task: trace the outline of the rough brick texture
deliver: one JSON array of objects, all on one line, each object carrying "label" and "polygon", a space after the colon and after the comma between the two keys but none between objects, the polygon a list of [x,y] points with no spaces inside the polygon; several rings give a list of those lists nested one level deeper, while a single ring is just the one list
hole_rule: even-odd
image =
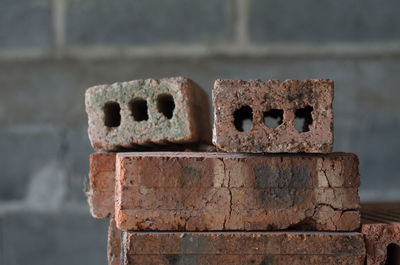
[{"label": "rough brick texture", "polygon": [[89,187],[89,189],[86,194],[87,194],[90,211],[93,217],[98,218],[105,218],[114,215],[114,198],[115,176],[115,165],[116,153],[94,153],[90,155]]},{"label": "rough brick texture", "polygon": [[366,265],[395,265],[400,264],[400,203],[390,203],[388,204],[378,203],[376,204],[371,204],[363,205],[362,210],[362,233],[364,234],[367,253]]},{"label": "rough brick texture", "polygon": [[212,153],[169,153],[165,152],[153,153],[135,153],[117,154],[115,199],[117,226],[123,230],[198,231],[233,230],[279,230],[283,229],[345,231],[352,231],[359,228],[360,222],[358,189],[359,183],[358,160],[355,155],[342,153],[297,155],[289,154],[270,154],[265,156],[246,154]]},{"label": "rough brick texture", "polygon": [[[94,218],[107,218],[114,214],[114,200],[115,178],[115,163],[116,153],[98,152],[100,153],[94,153],[90,155],[89,189],[86,193],[91,213]],[[210,152],[215,151],[215,147],[211,145],[198,145],[188,146],[174,146],[180,150],[184,149],[188,152],[193,151],[198,151],[196,152],[205,151]],[[172,149],[169,147],[163,147],[167,149]]]},{"label": "rough brick texture", "polygon": [[117,229],[114,218],[110,218],[110,223],[108,231],[108,235],[107,250],[108,265],[119,265],[121,264],[120,260],[121,252],[121,231]]},{"label": "rough brick texture", "polygon": [[211,130],[209,106],[207,95],[199,86],[189,79],[181,77],[157,80],[151,79],[115,83],[111,85],[102,85],[89,88],[86,92],[85,103],[89,121],[89,137],[94,150],[101,151],[120,150],[126,148],[132,149],[136,146],[152,146],[152,144],[170,144],[195,143],[202,142],[211,143]]},{"label": "rough brick texture", "polygon": [[225,264],[249,265],[251,264],[264,265],[268,264],[273,265],[294,264],[298,265],[327,264],[333,265],[342,264],[363,265],[365,257],[365,248],[363,238],[360,233],[282,232],[258,232],[254,233],[248,232],[183,233],[149,233],[123,232],[123,247],[122,264],[128,265],[139,264],[143,265],[152,264],[194,264],[198,265]]},{"label": "rough brick texture", "polygon": [[[305,81],[289,80],[283,82],[275,80],[264,82],[260,81],[222,80],[216,80],[213,93],[214,119],[213,142],[219,149],[229,152],[245,152],[254,153],[271,152],[275,153],[283,152],[298,153],[296,152],[327,153],[332,151],[333,143],[333,112],[332,108],[333,96],[333,81],[328,79],[313,79]],[[243,125],[245,119],[253,121],[250,129],[246,131]],[[268,125],[268,119],[272,119],[276,122]],[[299,128],[295,127],[296,122],[300,123]]]}]

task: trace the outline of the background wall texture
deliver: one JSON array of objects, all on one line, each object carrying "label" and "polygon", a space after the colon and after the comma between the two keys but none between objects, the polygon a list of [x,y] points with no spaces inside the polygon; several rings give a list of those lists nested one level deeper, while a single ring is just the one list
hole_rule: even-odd
[{"label": "background wall texture", "polygon": [[157,78],[180,75],[192,78],[210,94],[215,78],[263,79],[304,79],[316,77],[335,79],[335,151],[353,152],[359,155],[362,181],[360,192],[362,200],[400,200],[400,0],[338,0],[332,1],[310,0],[100,0],[0,0],[0,251],[0,264],[15,265],[24,264],[106,264],[106,221],[91,219],[83,190],[83,181],[88,172],[89,153],[93,152],[87,136],[87,119],[84,110],[84,92],[87,87],[98,84],[152,77]]}]

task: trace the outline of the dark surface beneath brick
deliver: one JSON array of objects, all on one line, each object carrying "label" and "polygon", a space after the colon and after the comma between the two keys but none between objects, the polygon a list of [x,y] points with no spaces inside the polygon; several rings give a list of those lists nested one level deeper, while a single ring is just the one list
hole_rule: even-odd
[{"label": "dark surface beneath brick", "polygon": [[67,17],[67,42],[73,44],[142,44],[164,42],[214,42],[228,39],[232,34],[228,9],[230,0],[205,0],[201,1],[179,0],[160,1],[154,0],[139,0],[135,1],[125,0],[120,1],[94,0],[88,1],[78,0],[69,2]]},{"label": "dark surface beneath brick", "polygon": [[290,41],[307,43],[312,42],[318,43],[323,42],[358,41],[373,41],[400,40],[400,16],[397,15],[400,8],[400,2],[396,0],[388,0],[377,3],[375,0],[345,0],[329,1],[307,0],[303,1],[277,0],[253,0],[251,6],[249,28],[251,39],[257,42],[283,42]]},{"label": "dark surface beneath brick", "polygon": [[3,234],[0,246],[3,245],[3,257],[0,256],[0,264],[15,265],[50,265],[59,264],[57,265],[107,264],[106,248],[108,220],[95,220],[88,213],[64,212],[58,213],[20,213],[4,215],[0,217],[0,224],[3,223]]},{"label": "dark surface beneath brick", "polygon": [[26,1],[4,0],[0,0],[0,48],[46,48],[52,45],[52,30],[51,1],[34,0]]}]

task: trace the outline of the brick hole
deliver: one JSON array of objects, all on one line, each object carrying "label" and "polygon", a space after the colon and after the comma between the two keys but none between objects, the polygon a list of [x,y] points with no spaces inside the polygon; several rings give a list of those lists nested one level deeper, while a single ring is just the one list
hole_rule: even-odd
[{"label": "brick hole", "polygon": [[306,132],[310,131],[309,127],[313,122],[312,116],[311,114],[313,110],[313,107],[309,106],[304,107],[306,108],[297,109],[295,113],[295,117],[294,124],[295,128],[300,132]]},{"label": "brick hole", "polygon": [[107,127],[116,127],[120,126],[121,119],[120,110],[120,105],[116,102],[106,102],[103,108],[104,114],[104,125]]},{"label": "brick hole", "polygon": [[135,121],[141,121],[148,120],[148,109],[147,102],[145,99],[139,98],[135,98],[129,102],[129,108],[133,117]]},{"label": "brick hole", "polygon": [[247,131],[251,129],[252,125],[253,115],[253,111],[251,107],[246,105],[247,106],[244,106],[239,109],[235,110],[234,114],[234,124],[236,129],[241,132]]},{"label": "brick hole", "polygon": [[400,246],[396,244],[392,243],[387,246],[387,255],[385,265],[399,265],[400,263]]},{"label": "brick hole", "polygon": [[275,128],[282,124],[283,120],[283,110],[279,109],[272,109],[263,113],[263,120],[265,125],[270,128]]},{"label": "brick hole", "polygon": [[159,112],[169,119],[171,119],[173,115],[173,112],[175,108],[174,98],[169,94],[162,94],[157,97],[157,108]]}]

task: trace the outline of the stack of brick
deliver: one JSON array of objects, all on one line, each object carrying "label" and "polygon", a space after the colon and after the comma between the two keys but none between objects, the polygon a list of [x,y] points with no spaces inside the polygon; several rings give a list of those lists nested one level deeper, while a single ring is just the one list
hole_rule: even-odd
[{"label": "stack of brick", "polygon": [[[205,152],[201,146],[211,142],[208,101],[205,92],[188,78],[171,78],[160,80],[140,80],[90,88],[86,94],[86,106],[89,119],[89,136],[96,152],[90,156],[90,188],[88,198],[92,215],[97,218],[110,218],[108,249],[109,264],[323,264],[364,264],[365,244],[360,230],[360,216],[358,159],[354,154],[332,153],[333,139],[333,81],[325,79],[315,79],[303,81],[259,81],[217,80],[213,91],[214,121],[212,140],[219,152]],[[116,153],[132,149],[138,149],[134,152]],[[301,126],[295,126],[300,120]]]}]

